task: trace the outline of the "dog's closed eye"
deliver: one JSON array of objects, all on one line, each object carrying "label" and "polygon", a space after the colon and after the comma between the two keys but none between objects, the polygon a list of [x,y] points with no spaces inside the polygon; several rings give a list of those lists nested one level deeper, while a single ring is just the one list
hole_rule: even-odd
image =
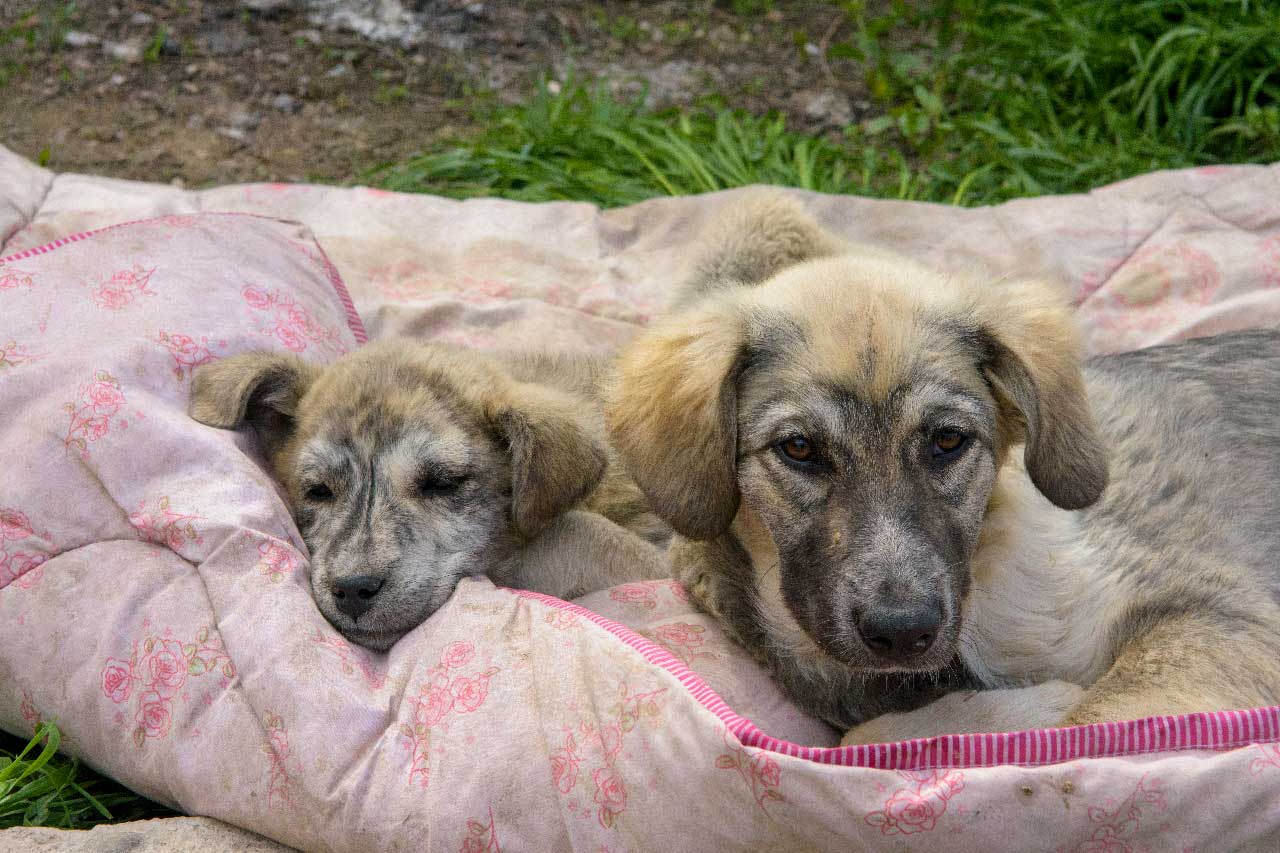
[{"label": "dog's closed eye", "polygon": [[429,469],[420,473],[415,483],[415,491],[420,498],[430,498],[444,496],[456,492],[465,481],[467,476],[463,473],[435,469]]},{"label": "dog's closed eye", "polygon": [[315,483],[307,488],[304,493],[305,497],[309,500],[317,502],[326,502],[334,499],[334,494],[331,488],[325,483]]}]

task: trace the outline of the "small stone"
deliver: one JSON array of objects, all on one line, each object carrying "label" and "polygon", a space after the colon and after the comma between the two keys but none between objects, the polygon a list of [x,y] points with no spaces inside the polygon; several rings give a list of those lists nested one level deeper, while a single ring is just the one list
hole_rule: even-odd
[{"label": "small stone", "polygon": [[337,78],[346,76],[352,72],[349,66],[342,64],[337,64],[326,72],[325,76],[329,78]]},{"label": "small stone", "polygon": [[201,129],[206,126],[206,122],[204,116],[197,114],[192,114],[188,119],[185,126],[189,129]]},{"label": "small stone", "polygon": [[154,23],[155,19],[153,15],[141,11],[133,14],[129,19],[131,24],[138,26],[146,26]]},{"label": "small stone", "polygon": [[113,86],[119,86],[124,84],[126,80],[125,76],[117,73],[112,75],[109,79],[109,83]]},{"label": "small stone", "polygon": [[291,37],[305,41],[315,46],[320,46],[323,42],[323,36],[318,30],[312,29],[304,29],[292,32]]},{"label": "small stone", "polygon": [[103,52],[110,58],[130,63],[136,63],[142,59],[142,49],[141,44],[133,40],[123,42],[103,41],[102,46]]},{"label": "small stone", "polygon": [[222,136],[242,143],[247,141],[247,133],[238,127],[217,127],[215,132]]},{"label": "small stone", "polygon": [[99,37],[90,33],[82,32],[81,31],[68,31],[64,37],[64,42],[68,47],[77,48],[89,46],[97,44],[101,41]]},{"label": "small stone", "polygon": [[269,54],[268,59],[275,64],[282,66],[290,66],[293,62],[293,57],[288,53],[282,51]]},{"label": "small stone", "polygon": [[182,82],[180,87],[184,93],[191,95],[199,94],[200,90],[199,86],[193,82],[189,81]]},{"label": "small stone", "polygon": [[252,112],[238,109],[232,111],[227,119],[233,128],[253,130],[261,124],[262,118],[262,114],[258,112]]},{"label": "small stone", "polygon": [[274,97],[271,102],[271,106],[275,109],[287,113],[296,113],[300,108],[300,104],[297,99],[288,94],[283,93]]},{"label": "small stone", "polygon": [[229,56],[236,55],[242,52],[248,47],[250,42],[246,32],[235,27],[212,27],[204,30],[197,34],[196,39],[198,43],[202,44],[208,53],[215,56]]},{"label": "small stone", "polygon": [[290,0],[241,0],[240,5],[248,11],[264,16],[273,16],[281,13],[287,9],[290,4]]},{"label": "small stone", "polygon": [[850,103],[848,98],[834,91],[821,91],[804,96],[801,105],[803,111],[806,117],[812,121],[819,122],[836,127],[843,127],[852,123],[853,115]]},{"label": "small stone", "polygon": [[474,17],[478,17],[483,15],[485,11],[485,4],[478,2],[468,4],[465,8],[466,13]]}]

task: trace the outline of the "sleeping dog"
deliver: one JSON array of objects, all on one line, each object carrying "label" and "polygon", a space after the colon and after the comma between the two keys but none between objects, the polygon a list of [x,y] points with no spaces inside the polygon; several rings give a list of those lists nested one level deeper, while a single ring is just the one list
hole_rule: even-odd
[{"label": "sleeping dog", "polygon": [[656,545],[665,541],[670,530],[650,513],[641,493],[614,458],[605,441],[597,387],[608,363],[595,357],[512,354],[492,358],[464,350],[399,341],[372,344],[323,367],[275,352],[248,353],[217,361],[196,371],[190,411],[195,420],[223,429],[252,425],[278,479],[283,482],[300,532],[310,551],[313,592],[321,613],[351,641],[383,651],[441,606],[464,575],[486,574],[498,583],[568,598],[631,579],[668,576],[665,558]]},{"label": "sleeping dog", "polygon": [[804,707],[848,733],[846,744],[955,732],[1008,730],[1280,703],[1280,331],[1234,334],[1080,362],[1078,335],[1066,302],[1040,281],[983,282],[939,273],[901,256],[841,244],[784,197],[764,195],[732,211],[707,233],[673,311],[623,353],[605,412],[612,439],[656,511],[677,530],[670,559],[697,602],[766,665]]}]

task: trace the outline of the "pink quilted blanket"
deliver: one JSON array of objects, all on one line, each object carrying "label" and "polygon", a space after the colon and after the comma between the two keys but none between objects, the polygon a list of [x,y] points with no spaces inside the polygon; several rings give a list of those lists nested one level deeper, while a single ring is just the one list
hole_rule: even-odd
[{"label": "pink quilted blanket", "polygon": [[[604,213],[585,205],[466,202],[297,185],[233,187],[197,192],[44,172],[0,149],[0,728],[26,734],[42,716],[59,720],[71,751],[139,791],[191,813],[211,815],[310,850],[418,850],[816,848],[1131,850],[1264,847],[1280,833],[1280,708],[1001,735],[963,736],[840,750],[836,733],[801,713],[667,581],[626,584],[571,604],[466,580],[445,608],[383,656],[349,646],[321,618],[308,595],[306,553],[250,436],[202,427],[184,416],[192,368],[233,352],[267,346],[326,361],[374,336],[403,333],[488,345],[518,337],[580,347],[616,346],[659,308],[694,228],[733,194],[654,202]],[[1151,175],[1084,196],[1039,199],[979,210],[801,195],[830,228],[919,253],[937,264],[1054,274],[1072,287],[1095,352],[1280,320],[1280,213],[1275,166]]]}]

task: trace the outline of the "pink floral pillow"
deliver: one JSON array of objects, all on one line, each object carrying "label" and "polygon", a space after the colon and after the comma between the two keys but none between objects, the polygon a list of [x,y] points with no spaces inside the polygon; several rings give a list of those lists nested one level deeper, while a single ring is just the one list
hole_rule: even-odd
[{"label": "pink floral pillow", "polygon": [[[281,349],[319,360],[333,359],[364,340],[363,330],[337,273],[303,226],[249,215],[212,214],[166,217],[107,228],[0,259],[0,520],[0,601],[11,616],[0,624],[1,674],[20,667],[24,642],[52,635],[68,649],[84,643],[107,652],[93,680],[117,710],[118,723],[137,745],[167,736],[196,683],[215,682],[225,688],[238,673],[211,628],[196,625],[188,635],[171,626],[126,643],[112,642],[112,625],[96,617],[150,605],[148,578],[171,558],[197,565],[209,539],[210,506],[221,506],[225,521],[258,530],[248,545],[263,576],[277,583],[304,564],[290,516],[243,435],[207,430],[185,416],[192,370],[226,354],[248,349]],[[40,607],[41,591],[67,579],[69,565],[109,577],[118,599],[88,602],[84,613]],[[29,725],[40,716],[32,689],[22,690],[19,713]],[[58,669],[33,667],[49,688],[58,688]],[[46,567],[58,556],[62,576],[51,580]]]}]

